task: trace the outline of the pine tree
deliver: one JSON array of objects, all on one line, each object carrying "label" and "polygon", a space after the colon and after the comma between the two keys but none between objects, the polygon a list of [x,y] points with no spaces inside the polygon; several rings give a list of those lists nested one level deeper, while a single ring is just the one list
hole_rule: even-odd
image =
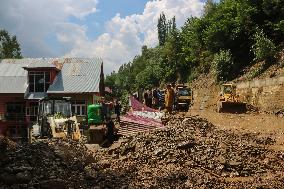
[{"label": "pine tree", "polygon": [[162,46],[164,45],[166,41],[167,31],[168,30],[166,17],[164,13],[162,12],[160,15],[159,19],[158,20],[158,26],[157,24],[158,33],[159,45]]}]

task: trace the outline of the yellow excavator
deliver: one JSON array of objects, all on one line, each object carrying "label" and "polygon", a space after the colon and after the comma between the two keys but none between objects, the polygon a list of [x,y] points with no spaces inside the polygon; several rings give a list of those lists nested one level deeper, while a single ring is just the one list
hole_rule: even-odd
[{"label": "yellow excavator", "polygon": [[247,108],[246,107],[246,102],[243,102],[238,94],[236,94],[236,86],[235,84],[227,83],[228,84],[223,84],[221,87],[221,91],[219,99],[217,103],[217,110],[219,113],[222,112],[241,113],[246,112]]}]

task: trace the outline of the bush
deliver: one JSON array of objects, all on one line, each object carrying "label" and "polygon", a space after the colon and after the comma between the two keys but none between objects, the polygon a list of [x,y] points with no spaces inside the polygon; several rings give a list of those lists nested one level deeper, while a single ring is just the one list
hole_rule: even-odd
[{"label": "bush", "polygon": [[252,79],[258,76],[262,73],[263,73],[264,69],[265,68],[261,67],[259,68],[258,68],[252,71],[249,75],[249,79]]},{"label": "bush", "polygon": [[191,71],[187,81],[188,83],[192,83],[198,76],[200,73],[198,73],[197,69],[195,69],[191,70]]},{"label": "bush", "polygon": [[271,40],[266,37],[262,30],[258,31],[254,34],[254,36],[255,43],[252,47],[252,50],[255,56],[254,60],[257,61],[259,61],[271,59],[273,58],[276,52],[276,48],[275,44]]},{"label": "bush", "polygon": [[280,68],[284,68],[284,61],[281,61],[280,64]]},{"label": "bush", "polygon": [[231,50],[221,50],[220,52],[215,54],[214,57],[213,62],[214,70],[217,82],[226,81],[227,81],[233,78],[233,73],[234,64],[232,59],[232,55],[230,51]]}]

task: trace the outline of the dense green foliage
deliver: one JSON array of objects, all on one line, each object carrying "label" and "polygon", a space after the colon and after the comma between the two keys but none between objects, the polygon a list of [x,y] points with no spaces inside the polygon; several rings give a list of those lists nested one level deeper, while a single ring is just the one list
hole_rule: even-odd
[{"label": "dense green foliage", "polygon": [[232,79],[232,75],[231,73],[233,69],[234,65],[232,58],[232,56],[229,50],[223,51],[222,49],[220,52],[215,54],[214,57],[213,61],[214,69],[217,81],[223,81]]},{"label": "dense green foliage", "polygon": [[143,45],[141,55],[137,55],[132,61],[126,64],[122,65],[117,73],[113,73],[106,78],[108,86],[115,89],[117,95],[122,94],[122,92],[133,92],[139,89],[145,89],[165,83],[174,82],[190,82],[200,74],[212,72],[215,73],[216,81],[221,82],[233,79],[243,72],[244,68],[259,60],[271,61],[271,57],[275,57],[275,53],[283,46],[284,34],[284,1],[276,0],[222,0],[217,4],[210,0],[208,0],[204,8],[204,13],[199,18],[195,17],[188,18],[185,24],[180,29],[176,29],[175,18],[168,20],[164,14],[161,14],[157,26],[159,45],[154,48],[148,48]]},{"label": "dense green foliage", "polygon": [[273,42],[264,35],[263,31],[257,31],[254,36],[255,43],[252,47],[252,49],[254,53],[255,57],[255,60],[259,61],[268,59],[272,59],[275,54],[276,50],[276,47]]},{"label": "dense green foliage", "polygon": [[10,34],[5,30],[0,30],[0,59],[11,58],[21,58],[21,51],[20,46],[17,40],[16,36],[10,36]]}]

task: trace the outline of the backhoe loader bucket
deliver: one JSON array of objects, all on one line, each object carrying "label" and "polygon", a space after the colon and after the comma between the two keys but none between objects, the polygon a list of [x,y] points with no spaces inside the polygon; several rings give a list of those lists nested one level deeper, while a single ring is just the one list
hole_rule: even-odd
[{"label": "backhoe loader bucket", "polygon": [[222,101],[218,103],[217,111],[220,113],[220,112],[237,113],[245,113],[247,111],[246,104],[247,103],[241,102],[235,102],[223,101],[222,103]]}]

